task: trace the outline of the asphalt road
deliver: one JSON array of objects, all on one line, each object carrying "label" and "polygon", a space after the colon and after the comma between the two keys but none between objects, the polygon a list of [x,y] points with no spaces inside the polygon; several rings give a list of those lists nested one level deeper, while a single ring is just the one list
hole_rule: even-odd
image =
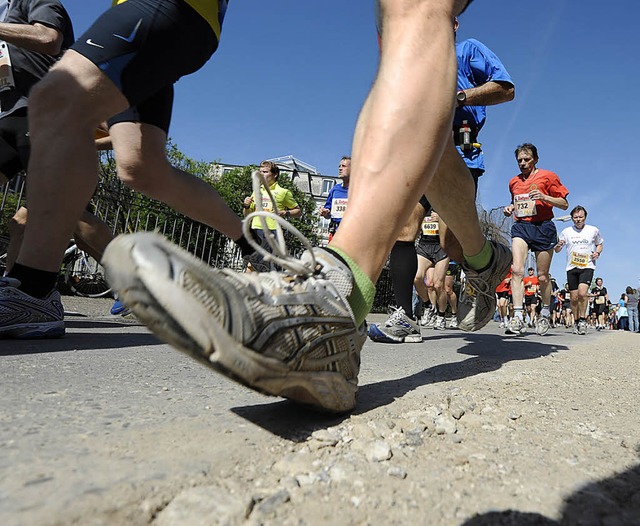
[{"label": "asphalt road", "polygon": [[[86,501],[105,497],[117,487],[128,488],[132,495],[172,479],[195,477],[208,468],[230,443],[248,448],[267,443],[274,434],[300,440],[317,428],[318,416],[304,415],[289,402],[260,395],[235,384],[162,343],[138,323],[107,314],[112,300],[90,300],[64,297],[65,308],[85,315],[67,315],[67,335],[64,339],[44,341],[0,341],[0,422],[0,524],[45,524]],[[566,349],[579,338],[563,328],[543,337],[505,338],[494,322],[480,332],[470,335],[457,330],[425,331],[422,344],[385,345],[367,341],[363,350],[357,415],[390,403],[422,385],[491,372],[514,360],[528,360]],[[372,316],[375,322],[384,317]]]}]

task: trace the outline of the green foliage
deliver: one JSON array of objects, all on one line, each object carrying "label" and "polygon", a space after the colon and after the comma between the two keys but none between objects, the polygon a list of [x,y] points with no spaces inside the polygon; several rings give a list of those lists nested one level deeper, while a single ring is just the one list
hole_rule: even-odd
[{"label": "green foliage", "polygon": [[[8,229],[9,221],[13,216],[19,207],[19,202],[18,200],[19,194],[7,192],[6,194],[0,193],[0,237],[5,238],[9,238],[9,233]],[[0,191],[2,188],[0,185]]]},{"label": "green foliage", "polygon": [[[194,228],[194,222],[177,213],[166,205],[132,190],[121,183],[117,177],[115,161],[111,152],[102,152],[100,159],[101,182],[96,195],[97,200],[112,200],[112,207],[120,207],[123,211],[116,219],[115,232],[128,232],[144,229],[157,229],[188,250],[195,252],[205,244],[213,244],[221,254],[224,250],[221,234],[208,232],[201,228]],[[195,175],[212,185],[231,209],[242,219],[242,205],[244,198],[252,193],[251,172],[257,167],[251,166],[231,170],[216,178],[212,170],[214,163],[193,160],[180,151],[175,143],[169,140],[167,144],[167,156],[172,165],[184,171]],[[291,190],[295,199],[302,208],[303,216],[298,220],[291,221],[313,244],[317,244],[315,202],[296,187],[289,176],[282,174],[279,179],[279,184]],[[291,251],[296,252],[302,248],[300,242],[292,236],[287,235],[287,242]],[[176,233],[192,232],[196,230],[197,234],[188,236],[188,241],[183,241],[183,236]],[[216,264],[223,265],[216,254]]]},{"label": "green foliage", "polygon": [[[242,205],[245,198],[252,194],[251,172],[258,168],[253,165],[230,170],[214,180],[212,184],[224,200],[236,213],[242,217]],[[317,221],[315,201],[311,197],[304,194],[294,183],[288,174],[282,173],[277,180],[279,185],[292,191],[295,201],[300,205],[302,212],[302,218],[291,220],[292,224],[299,230],[316,246],[318,241],[316,230]],[[286,235],[288,248],[294,253],[302,249],[302,245],[294,236]]]}]

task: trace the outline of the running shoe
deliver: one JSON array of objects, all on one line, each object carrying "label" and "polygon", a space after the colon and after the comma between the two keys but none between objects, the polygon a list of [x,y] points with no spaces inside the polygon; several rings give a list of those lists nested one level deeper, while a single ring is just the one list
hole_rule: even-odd
[{"label": "running shoe", "polygon": [[490,240],[493,250],[493,256],[490,264],[485,270],[480,272],[470,268],[466,263],[461,264],[466,276],[466,284],[462,291],[458,306],[457,317],[459,329],[466,331],[475,331],[485,326],[493,317],[496,307],[495,289],[509,271],[512,261],[512,256],[509,247]]},{"label": "running shoe", "polygon": [[283,397],[329,411],[340,412],[351,410],[355,406],[361,349],[366,338],[366,324],[357,326],[351,309],[346,299],[352,290],[353,278],[349,267],[331,252],[319,249],[306,252],[301,261],[286,257],[277,262],[287,271],[262,273],[239,273],[226,269],[213,269],[157,234],[142,232],[116,238],[107,248],[103,259],[109,281],[138,318],[162,339],[231,379],[265,394]]},{"label": "running shoe", "polygon": [[376,342],[387,343],[418,343],[422,342],[422,337],[419,325],[405,314],[404,309],[400,307],[393,310],[389,318],[383,324],[372,324],[369,328],[368,334],[370,339]]},{"label": "running shoe", "polygon": [[548,332],[550,328],[550,322],[548,318],[543,316],[536,321],[535,329],[537,334],[541,336],[546,335]]},{"label": "running shoe", "polygon": [[124,317],[130,314],[131,312],[129,308],[124,304],[117,299],[116,299],[113,304],[109,312],[113,315],[120,315]]},{"label": "running shoe", "polygon": [[435,315],[435,310],[431,308],[427,309],[425,309],[419,323],[422,326],[429,326],[431,323]]},{"label": "running shoe", "polygon": [[506,327],[506,325],[504,320],[501,320],[499,324],[499,328],[501,328],[501,329]]},{"label": "running shoe", "polygon": [[446,329],[446,324],[445,317],[443,316],[437,316],[433,328],[435,330],[442,330]]},{"label": "running shoe", "polygon": [[577,323],[577,333],[580,335],[586,335],[588,327],[587,324],[586,320],[579,320]]},{"label": "running shoe", "polygon": [[454,329],[458,328],[458,323],[456,318],[454,314],[450,321],[449,326],[450,329]]},{"label": "running shoe", "polygon": [[6,277],[0,277],[0,338],[30,339],[47,338],[58,338],[64,336],[65,332],[64,319],[64,311],[59,292],[53,289],[44,299],[35,298],[19,290],[20,281]]},{"label": "running shoe", "polygon": [[504,334],[508,334],[519,335],[524,334],[525,330],[524,322],[519,318],[515,317],[510,320]]}]

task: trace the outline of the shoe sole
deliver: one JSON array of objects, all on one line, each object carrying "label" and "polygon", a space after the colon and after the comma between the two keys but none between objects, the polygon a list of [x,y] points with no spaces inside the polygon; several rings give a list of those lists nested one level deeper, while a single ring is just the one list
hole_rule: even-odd
[{"label": "shoe sole", "polygon": [[[197,260],[186,254],[176,254],[172,245],[162,237],[152,234],[138,235],[135,240],[130,240],[131,236],[123,236],[115,240],[108,246],[103,259],[109,282],[118,292],[120,298],[153,333],[176,348],[228,378],[261,393],[272,396],[279,396],[326,411],[342,413],[354,409],[356,402],[357,378],[350,382],[342,374],[328,371],[302,372],[292,370],[281,362],[261,355],[237,342],[201,304],[183,290],[172,278],[172,258]],[[151,260],[155,260],[155,265],[147,263]]]},{"label": "shoe sole", "polygon": [[23,324],[5,327],[0,332],[0,338],[17,339],[52,339],[65,337],[65,328],[64,321],[57,321],[55,322],[43,323],[36,325],[30,326],[27,324]]},{"label": "shoe sole", "polygon": [[378,324],[374,324],[369,326],[368,337],[373,341],[377,343],[421,343],[423,340],[421,335],[411,335],[403,337],[396,337],[389,335],[385,333],[379,328]]}]

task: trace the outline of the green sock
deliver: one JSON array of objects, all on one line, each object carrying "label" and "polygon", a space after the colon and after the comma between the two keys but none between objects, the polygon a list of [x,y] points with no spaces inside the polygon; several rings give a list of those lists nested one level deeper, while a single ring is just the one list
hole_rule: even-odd
[{"label": "green sock", "polygon": [[486,269],[489,265],[493,254],[493,250],[491,245],[488,240],[485,240],[485,243],[483,247],[480,252],[475,255],[471,256],[464,255],[464,258],[467,263],[472,269],[477,270],[482,270]]},{"label": "green sock", "polygon": [[343,251],[333,247],[328,248],[339,255],[348,265],[354,277],[354,287],[351,293],[347,299],[353,311],[357,326],[361,326],[372,307],[376,292],[375,285],[353,260]]}]

